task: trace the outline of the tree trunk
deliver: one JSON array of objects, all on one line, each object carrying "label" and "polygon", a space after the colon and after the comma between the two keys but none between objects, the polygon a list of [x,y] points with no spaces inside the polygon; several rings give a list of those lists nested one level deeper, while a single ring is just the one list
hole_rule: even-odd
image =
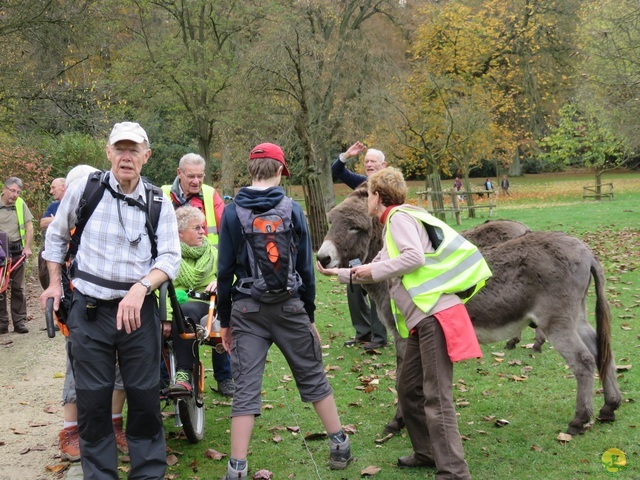
[{"label": "tree trunk", "polygon": [[306,208],[306,212],[313,250],[317,251],[322,243],[328,230],[328,225],[325,207],[325,202],[320,179],[313,174],[309,174],[302,180],[302,184]]},{"label": "tree trunk", "polygon": [[434,209],[434,213],[436,217],[443,221],[447,220],[446,219],[446,215],[444,211],[444,203],[443,199],[441,179],[439,173],[434,173],[427,176],[427,189],[431,188],[431,192],[432,204]]}]

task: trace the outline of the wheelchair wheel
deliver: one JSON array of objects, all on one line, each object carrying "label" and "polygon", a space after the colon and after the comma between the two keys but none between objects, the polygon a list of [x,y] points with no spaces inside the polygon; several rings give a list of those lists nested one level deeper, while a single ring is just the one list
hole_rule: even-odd
[{"label": "wheelchair wheel", "polygon": [[183,398],[178,399],[178,406],[179,414],[183,429],[186,437],[190,443],[198,443],[204,436],[205,422],[204,405],[197,407],[196,400],[193,396]]}]

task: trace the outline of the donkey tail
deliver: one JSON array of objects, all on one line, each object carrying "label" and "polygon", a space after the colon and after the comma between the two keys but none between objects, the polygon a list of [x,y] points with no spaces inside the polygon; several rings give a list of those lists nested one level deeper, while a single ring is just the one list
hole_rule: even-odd
[{"label": "donkey tail", "polygon": [[604,384],[607,379],[608,368],[613,360],[611,345],[611,320],[610,307],[605,294],[605,277],[603,268],[597,258],[593,255],[590,270],[594,280],[596,295],[596,317],[597,349],[598,353],[597,366],[601,381]]}]

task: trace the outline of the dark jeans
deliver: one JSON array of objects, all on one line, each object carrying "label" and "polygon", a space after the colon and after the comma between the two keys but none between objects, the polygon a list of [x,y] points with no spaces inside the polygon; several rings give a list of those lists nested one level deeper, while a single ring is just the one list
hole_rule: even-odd
[{"label": "dark jeans", "polygon": [[[176,358],[177,369],[191,371],[195,362],[194,341],[180,338],[176,328],[172,328],[172,337]],[[232,378],[230,359],[228,352],[219,353],[212,349],[212,360],[214,377],[217,382]],[[197,323],[208,315],[209,304],[201,301],[190,301],[180,306],[184,315],[193,319]]]},{"label": "dark jeans", "polygon": [[87,316],[86,297],[76,289],[73,296],[67,325],[69,329],[69,354],[76,382],[79,436],[84,479],[106,480],[119,478],[117,451],[111,416],[111,402],[115,379],[115,364],[117,358],[127,397],[128,409],[126,433],[131,461],[129,479],[163,479],[166,471],[166,449],[158,389],[161,341],[161,331],[155,295],[146,297],[141,312],[141,327],[130,333],[116,329],[116,317],[119,301],[98,302],[94,315]]},{"label": "dark jeans", "polygon": [[369,299],[361,285],[357,284],[347,285],[347,297],[349,309],[353,327],[356,331],[356,340],[361,341],[367,340],[370,335],[370,341],[383,344],[387,344],[387,331],[385,326],[378,317],[375,303]]}]

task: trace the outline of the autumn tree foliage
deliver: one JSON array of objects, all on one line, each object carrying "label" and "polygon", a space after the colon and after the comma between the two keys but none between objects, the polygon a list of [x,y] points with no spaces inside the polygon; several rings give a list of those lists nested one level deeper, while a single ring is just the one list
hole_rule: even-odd
[{"label": "autumn tree foliage", "polygon": [[[572,69],[569,53],[575,26],[573,2],[512,0],[479,2],[449,2],[427,5],[422,12],[425,20],[416,31],[412,53],[413,77],[405,92],[411,101],[404,103],[404,130],[423,131],[424,135],[413,135],[416,140],[408,149],[422,148],[425,142],[419,139],[427,137],[440,146],[439,159],[435,163],[427,154],[415,160],[429,163],[445,172],[456,170],[467,172],[482,159],[491,159],[507,165],[522,146],[535,144],[547,131],[547,118],[558,109],[558,94],[569,82]],[[416,126],[428,118],[430,131]]]},{"label": "autumn tree foliage", "polygon": [[29,207],[35,218],[39,218],[45,210],[47,205],[51,200],[48,194],[50,181],[49,173],[50,171],[50,165],[46,164],[44,158],[31,148],[16,145],[12,145],[6,141],[0,144],[0,170],[3,172],[2,183],[9,177],[17,177],[21,179],[24,185],[21,195]]},{"label": "autumn tree foliage", "polygon": [[619,167],[624,164],[629,151],[625,144],[613,134],[610,128],[600,120],[601,115],[596,112],[587,109],[581,110],[576,104],[568,103],[560,109],[558,123],[548,136],[542,139],[540,144],[545,150],[543,157],[553,164],[572,167],[588,167],[593,169],[595,173],[595,184],[598,189],[601,184],[601,176],[605,171]]}]

